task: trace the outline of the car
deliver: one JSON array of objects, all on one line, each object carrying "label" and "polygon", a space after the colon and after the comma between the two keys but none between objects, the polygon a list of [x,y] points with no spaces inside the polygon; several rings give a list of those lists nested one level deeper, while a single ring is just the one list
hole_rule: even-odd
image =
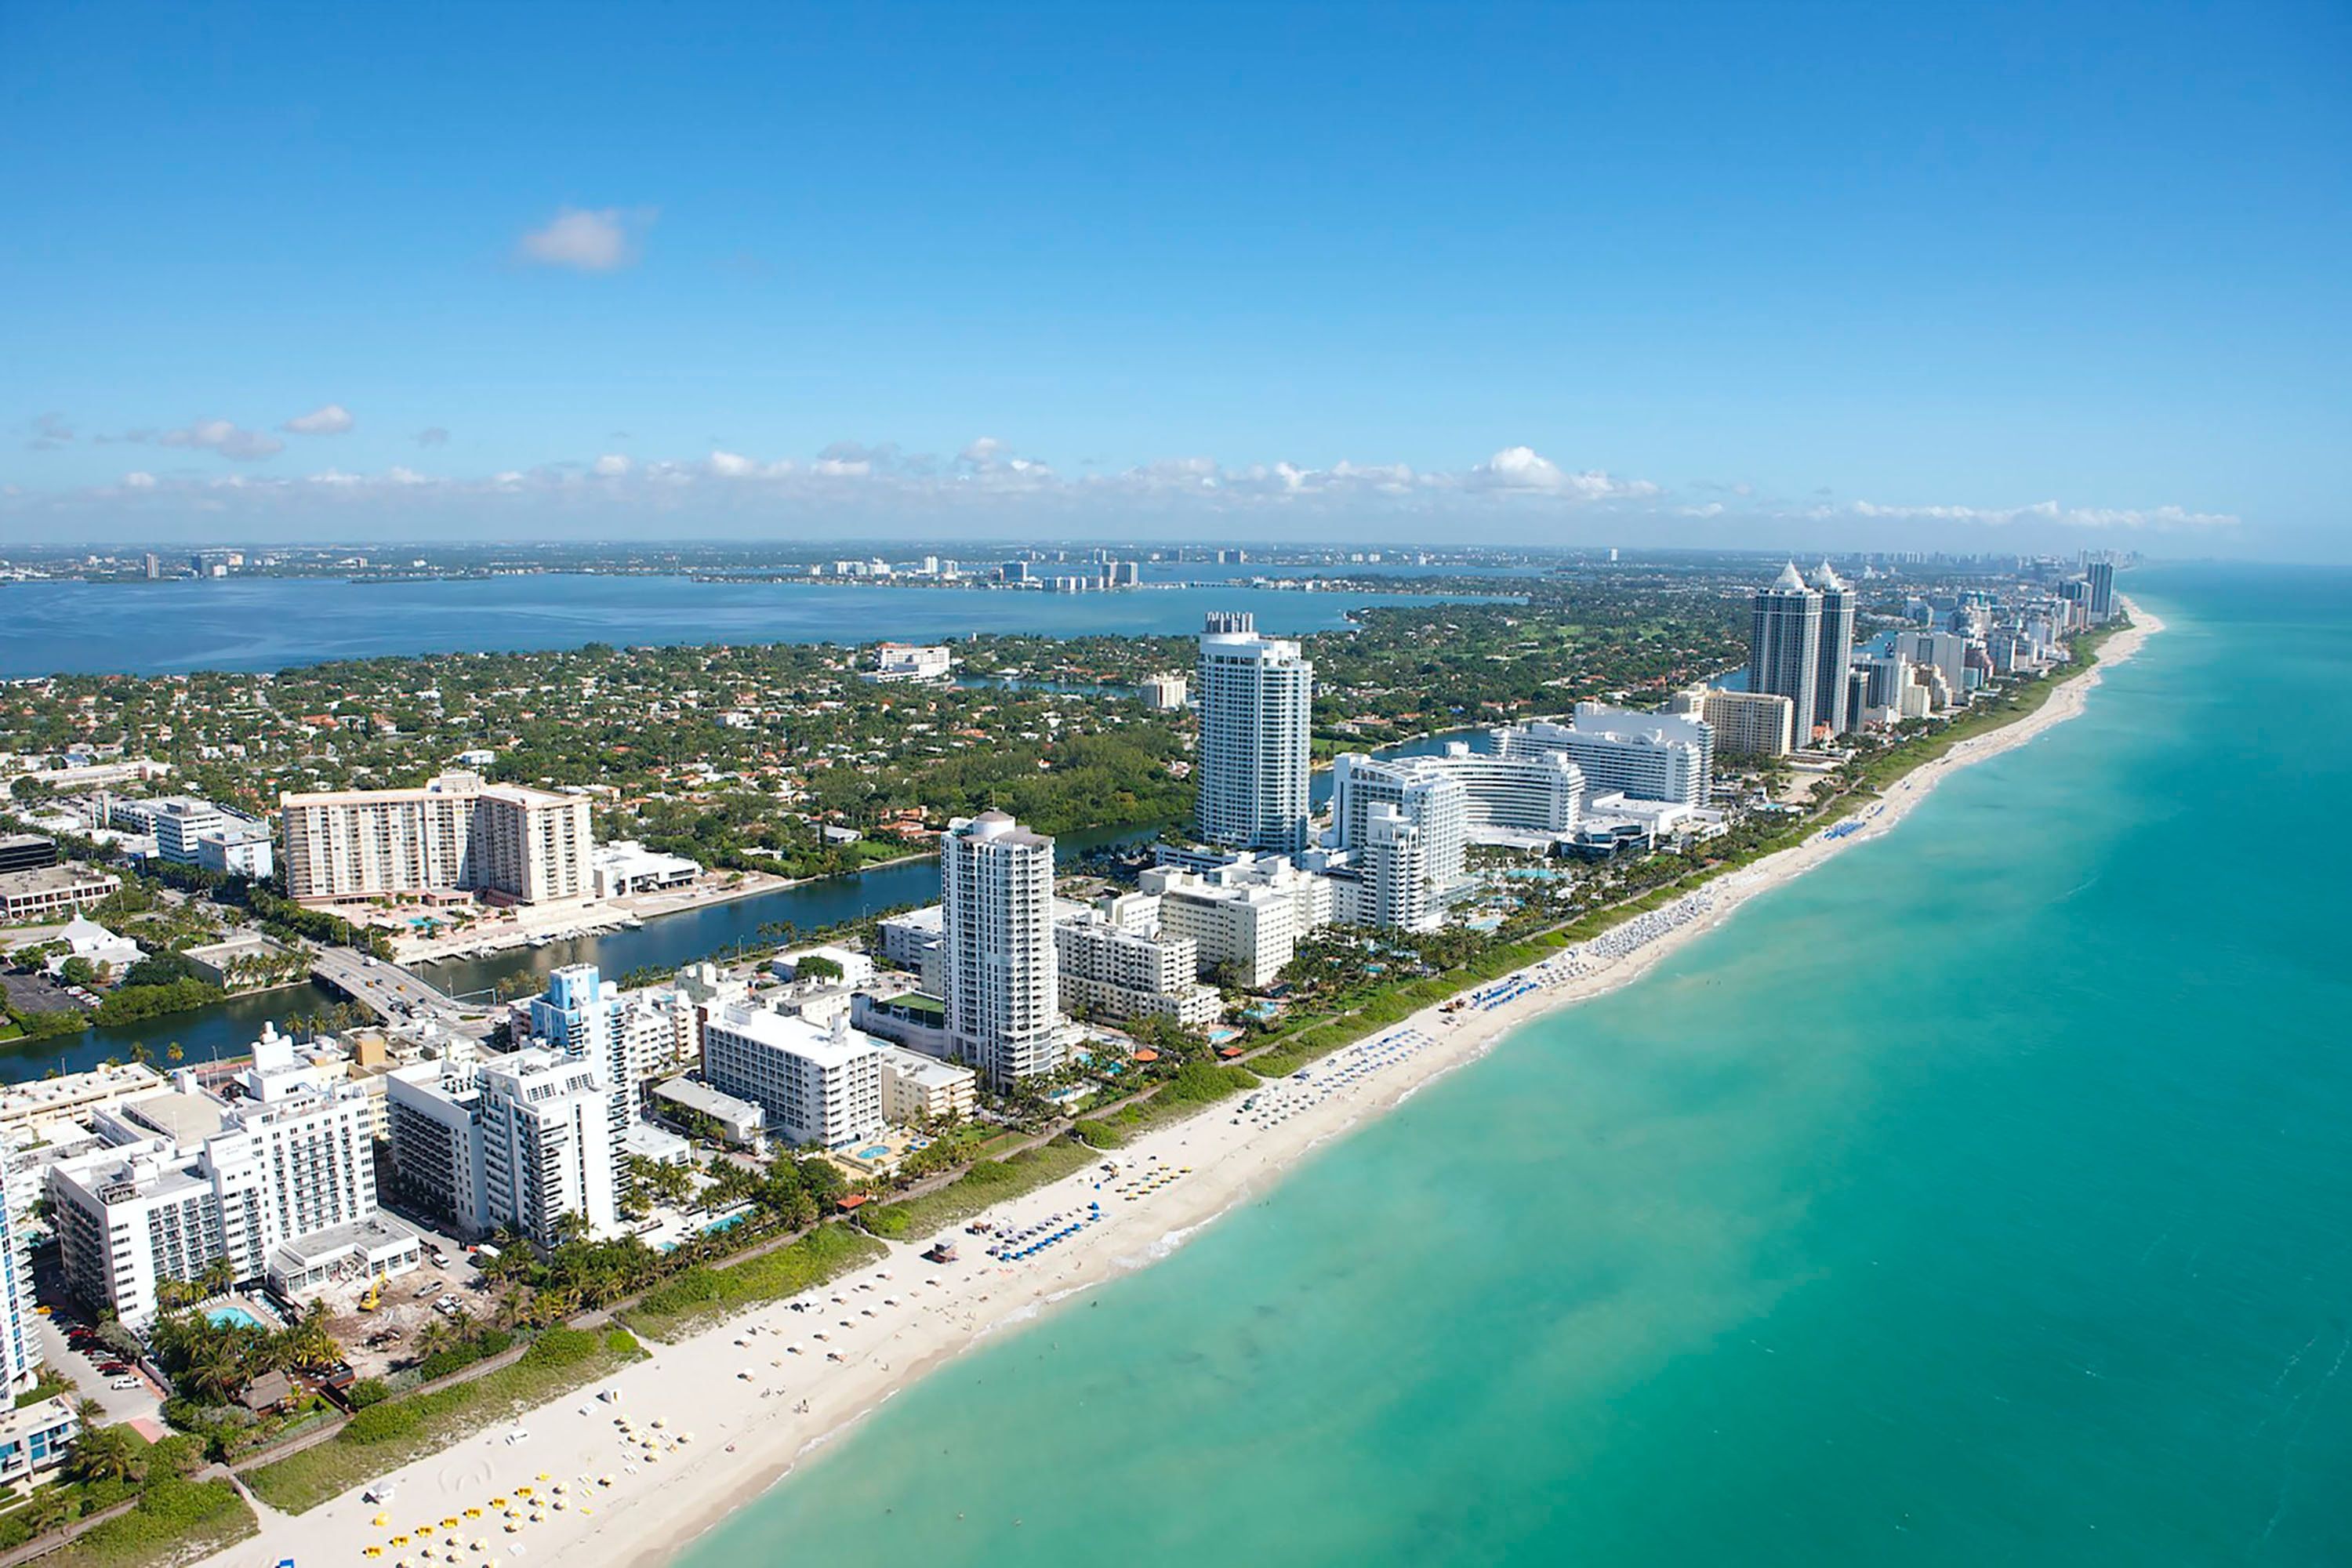
[{"label": "car", "polygon": [[145,1386],[142,1380],[135,1376],[124,1375],[111,1378],[108,1384],[110,1389],[123,1391],[142,1389]]}]

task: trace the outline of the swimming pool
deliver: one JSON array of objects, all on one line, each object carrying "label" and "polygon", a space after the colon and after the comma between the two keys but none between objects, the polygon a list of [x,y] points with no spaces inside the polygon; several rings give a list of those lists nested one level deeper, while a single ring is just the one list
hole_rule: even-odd
[{"label": "swimming pool", "polygon": [[888,1146],[877,1144],[858,1151],[855,1157],[859,1161],[870,1163],[887,1157],[891,1152]]},{"label": "swimming pool", "polygon": [[265,1327],[261,1321],[242,1307],[228,1305],[209,1310],[206,1314],[207,1319],[215,1328],[231,1326],[260,1329]]}]

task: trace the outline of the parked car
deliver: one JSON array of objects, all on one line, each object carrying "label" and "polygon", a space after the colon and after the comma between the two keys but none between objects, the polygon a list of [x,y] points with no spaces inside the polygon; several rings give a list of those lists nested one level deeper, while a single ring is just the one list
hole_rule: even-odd
[{"label": "parked car", "polygon": [[115,1377],[110,1380],[108,1386],[115,1390],[137,1390],[145,1386],[141,1378],[126,1375]]}]

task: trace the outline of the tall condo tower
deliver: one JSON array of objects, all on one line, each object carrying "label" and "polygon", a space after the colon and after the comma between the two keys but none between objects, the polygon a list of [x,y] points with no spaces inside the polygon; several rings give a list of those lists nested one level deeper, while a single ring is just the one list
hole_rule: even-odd
[{"label": "tall condo tower", "polygon": [[953,825],[941,843],[943,976],[950,1046],[958,1058],[979,1070],[992,1088],[1002,1090],[1021,1079],[1051,1071],[1062,1065],[1055,945],[1053,933],[1054,840],[1022,827],[1004,812],[992,810]]},{"label": "tall condo tower", "polygon": [[1822,625],[1822,595],[1807,586],[1791,562],[1771,585],[1754,595],[1748,689],[1789,697],[1793,704],[1795,744],[1808,746],[1818,716],[1815,711]]},{"label": "tall condo tower", "polygon": [[2090,591],[2090,612],[2094,619],[2102,622],[2112,617],[2115,606],[2114,582],[2114,563],[2108,561],[2095,561],[2087,565],[2086,576]]},{"label": "tall condo tower", "polygon": [[1211,613],[1200,643],[1197,703],[1201,718],[1196,819],[1198,836],[1206,843],[1231,849],[1294,853],[1308,843],[1312,667],[1296,642],[1258,637],[1251,614]]},{"label": "tall condo tower", "polygon": [[29,1242],[16,1199],[17,1184],[9,1178],[7,1149],[0,1146],[0,1389],[13,1394],[33,1385],[45,1355],[34,1324],[33,1271]]},{"label": "tall condo tower", "polygon": [[[1836,574],[1825,559],[1812,574],[1811,584],[1822,599],[1813,723],[1826,725],[1832,735],[1844,734],[1855,727],[1847,699],[1847,676],[1855,634],[1857,597],[1852,586]],[[1797,737],[1796,744],[1808,743],[1809,736]]]}]

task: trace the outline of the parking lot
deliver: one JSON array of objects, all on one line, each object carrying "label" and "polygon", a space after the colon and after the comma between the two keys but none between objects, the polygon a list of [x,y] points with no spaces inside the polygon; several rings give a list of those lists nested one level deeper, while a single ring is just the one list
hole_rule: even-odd
[{"label": "parking lot", "polygon": [[[68,1327],[48,1316],[36,1314],[34,1321],[46,1365],[66,1374],[76,1384],[80,1396],[97,1401],[105,1413],[101,1422],[109,1424],[136,1417],[157,1418],[162,1394],[141,1374],[130,1370],[120,1375],[102,1372],[100,1362],[113,1360],[112,1353],[93,1345],[89,1354],[69,1343]],[[118,1388],[110,1385],[127,1377],[135,1384],[131,1388]]]}]

